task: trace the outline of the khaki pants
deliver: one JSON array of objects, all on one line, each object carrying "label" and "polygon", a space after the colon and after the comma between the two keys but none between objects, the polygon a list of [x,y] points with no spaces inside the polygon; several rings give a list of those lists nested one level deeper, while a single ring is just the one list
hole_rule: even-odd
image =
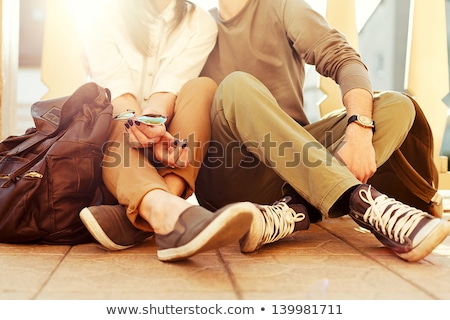
[{"label": "khaki pants", "polygon": [[152,157],[151,149],[138,150],[130,147],[124,128],[124,123],[120,121],[113,121],[110,127],[109,140],[105,148],[105,155],[103,163],[103,179],[106,187],[119,202],[127,208],[127,214],[132,222],[141,229],[151,231],[151,226],[138,215],[138,208],[144,196],[151,190],[159,189],[171,192],[162,177],[169,173],[173,173],[183,178],[188,186],[183,196],[188,197],[193,193],[197,176],[210,139],[210,109],[217,85],[210,78],[198,78],[188,82],[181,90],[177,98],[173,118],[167,125],[167,129],[172,135],[181,139],[188,139],[188,146],[191,154],[190,165],[185,168],[158,167]]},{"label": "khaki pants", "polygon": [[[220,85],[217,91],[211,112],[212,126],[212,137],[208,153],[205,159],[197,180],[196,195],[201,205],[213,209],[234,201],[250,201],[262,204],[270,204],[282,197],[282,186],[287,182],[308,202],[320,211],[321,217],[328,217],[330,209],[346,191],[360,183],[345,166],[332,156],[338,145],[342,141],[346,126],[346,117],[345,110],[339,110],[315,123],[302,127],[282,110],[275,99],[266,87],[253,76],[240,72],[235,72],[227,77]],[[400,147],[413,123],[415,115],[414,107],[408,98],[399,93],[387,92],[375,95],[373,117],[376,123],[376,130],[373,139],[378,167],[389,159],[393,151]],[[337,214],[333,212],[333,216],[348,214],[348,206]]]}]

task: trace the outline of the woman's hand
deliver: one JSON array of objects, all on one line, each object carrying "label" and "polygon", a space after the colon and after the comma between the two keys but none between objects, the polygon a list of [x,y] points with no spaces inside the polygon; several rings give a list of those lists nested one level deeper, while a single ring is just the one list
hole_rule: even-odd
[{"label": "woman's hand", "polygon": [[172,167],[182,168],[186,167],[189,163],[190,155],[190,151],[187,146],[187,142],[174,138],[169,132],[165,132],[167,133],[161,138],[159,142],[153,145],[153,154],[156,159],[164,165]]},{"label": "woman's hand", "polygon": [[131,146],[135,148],[147,148],[159,143],[166,133],[167,133],[165,125],[147,125],[138,121],[135,117],[127,120],[125,124],[126,129],[129,134],[129,141]]},{"label": "woman's hand", "polygon": [[175,138],[167,131],[165,125],[147,125],[133,119],[129,119],[126,124],[126,127],[129,134],[129,142],[131,147],[138,148],[153,148],[153,155],[157,161],[161,162],[163,165],[173,167],[186,167],[189,163],[189,150],[186,142]]}]

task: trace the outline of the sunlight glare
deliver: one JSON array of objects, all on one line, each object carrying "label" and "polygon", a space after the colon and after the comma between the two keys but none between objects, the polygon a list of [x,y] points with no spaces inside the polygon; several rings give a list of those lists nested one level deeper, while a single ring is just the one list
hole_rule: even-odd
[{"label": "sunlight glare", "polygon": [[[81,30],[85,29],[86,21],[92,21],[89,19],[95,19],[95,14],[107,3],[112,0],[64,0],[68,2],[68,6],[72,12],[77,25]],[[357,14],[357,28],[359,31],[382,0],[355,0],[355,7]],[[326,15],[326,10],[327,0],[306,0],[312,7],[322,15]],[[218,0],[191,0],[191,1],[205,10],[208,10],[217,6]]]}]

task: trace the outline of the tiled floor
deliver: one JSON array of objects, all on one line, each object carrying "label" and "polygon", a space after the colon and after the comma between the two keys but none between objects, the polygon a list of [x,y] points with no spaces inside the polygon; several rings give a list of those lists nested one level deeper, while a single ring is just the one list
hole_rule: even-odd
[{"label": "tiled floor", "polygon": [[[151,238],[137,247],[121,252],[107,252],[95,243],[75,246],[16,245],[0,244],[0,299],[48,300],[59,299],[96,299],[119,300],[154,299],[195,299],[244,300],[248,299],[277,300],[327,299],[340,300],[344,299],[387,300],[394,299],[445,300],[450,299],[450,236],[430,256],[417,263],[408,263],[403,261],[382,246],[371,234],[363,233],[350,218],[338,218],[314,225],[307,231],[301,231],[275,244],[269,245],[254,254],[240,254],[238,244],[218,250],[200,254],[186,261],[172,264],[160,262],[156,256],[156,244]],[[29,107],[33,101],[37,101],[44,88],[27,85],[19,88],[19,97],[23,96],[23,89],[30,96],[29,88],[34,88],[34,96],[27,99],[19,99],[20,108],[18,134],[33,124],[29,115]],[[25,70],[21,75],[30,79],[36,78],[36,72]],[[450,207],[447,199],[446,208]],[[450,212],[445,215],[450,219]]]},{"label": "tiled floor", "polygon": [[[200,254],[184,262],[164,263],[157,260],[155,241],[151,238],[138,246],[121,252],[108,252],[95,243],[73,246],[21,245],[0,244],[0,299],[43,300],[98,300],[193,300],[306,300],[310,299],[319,300],[391,300],[395,299],[422,300],[450,300],[450,236],[431,255],[417,263],[404,262],[385,248],[370,234],[363,231],[348,217],[323,221],[306,231],[301,231],[275,244],[267,245],[258,252],[250,254],[241,254],[237,244],[214,251]],[[450,219],[450,214],[446,213],[446,218]]]}]

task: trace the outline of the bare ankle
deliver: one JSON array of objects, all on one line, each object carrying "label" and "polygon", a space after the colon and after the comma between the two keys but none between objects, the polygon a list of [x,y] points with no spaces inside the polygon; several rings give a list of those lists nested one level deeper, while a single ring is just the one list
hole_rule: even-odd
[{"label": "bare ankle", "polygon": [[185,180],[179,176],[175,174],[171,173],[168,174],[163,177],[165,181],[170,190],[173,194],[181,197],[182,196],[186,193],[187,184]]},{"label": "bare ankle", "polygon": [[139,207],[139,213],[152,227],[156,234],[166,234],[172,231],[177,220],[181,213],[192,205],[185,200],[181,198],[163,190],[152,190],[144,196]]}]

